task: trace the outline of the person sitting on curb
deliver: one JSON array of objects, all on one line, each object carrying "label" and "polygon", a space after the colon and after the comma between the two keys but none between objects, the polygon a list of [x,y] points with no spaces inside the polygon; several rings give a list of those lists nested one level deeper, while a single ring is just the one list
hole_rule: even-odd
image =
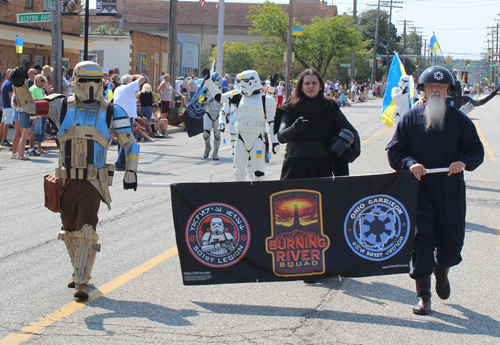
[{"label": "person sitting on curb", "polygon": [[180,125],[184,123],[184,111],[181,111],[181,101],[180,103],[179,101],[175,103],[175,106],[170,109],[167,117],[169,124],[173,126],[178,125]]}]

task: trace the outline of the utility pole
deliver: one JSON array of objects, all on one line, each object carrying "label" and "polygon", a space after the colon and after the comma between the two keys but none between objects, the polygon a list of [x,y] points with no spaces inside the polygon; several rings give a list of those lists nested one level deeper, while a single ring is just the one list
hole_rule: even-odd
[{"label": "utility pole", "polygon": [[51,82],[55,93],[62,93],[62,32],[61,7],[62,5],[60,1],[55,1],[55,8],[51,10],[51,26],[52,64],[53,70],[51,74],[52,78]]},{"label": "utility pole", "polygon": [[170,81],[173,82],[173,86],[175,89],[175,80],[177,75],[176,68],[176,59],[177,37],[177,29],[178,7],[178,0],[170,0],[170,5],[169,28],[169,40],[168,45],[169,43],[168,58],[168,72],[170,75]]},{"label": "utility pole", "polygon": [[390,32],[391,32],[392,11],[393,8],[402,8],[402,6],[394,6],[394,4],[398,3],[402,3],[402,1],[397,1],[391,0],[389,1],[384,1],[384,3],[380,6],[383,7],[390,7],[390,11],[388,24],[388,28],[387,33],[388,31],[387,44],[387,57],[386,74],[386,78],[388,77],[389,65],[390,67],[389,60],[389,52],[391,40]]},{"label": "utility pole", "polygon": [[223,60],[224,28],[225,6],[224,0],[219,0],[219,6],[218,29],[217,52],[217,71],[221,76],[222,78],[223,74]]},{"label": "utility pole", "polygon": [[380,17],[380,0],[378,0],[377,11],[376,25],[374,41],[373,56],[372,77],[372,83],[375,83],[376,81],[377,62],[376,57],[377,57],[378,39],[379,15]]},{"label": "utility pole", "polygon": [[289,0],[289,4],[288,8],[289,12],[288,24],[287,43],[286,65],[285,80],[286,100],[288,101],[290,94],[290,89],[289,85],[291,77],[291,73],[292,51],[292,39],[293,17],[293,8],[294,0]]},{"label": "utility pole", "polygon": [[[85,22],[84,27],[84,54],[83,59],[84,61],[88,61],[88,38],[89,32],[88,34],[89,28],[89,0],[85,0],[85,4],[84,21]],[[56,4],[58,1],[56,0]]]},{"label": "utility pole", "polygon": [[[355,52],[353,49],[351,52],[350,75],[350,78],[351,84],[354,79],[355,75],[355,70],[356,72],[355,65]],[[357,0],[353,0],[353,25],[357,27],[358,26],[357,13]]]}]

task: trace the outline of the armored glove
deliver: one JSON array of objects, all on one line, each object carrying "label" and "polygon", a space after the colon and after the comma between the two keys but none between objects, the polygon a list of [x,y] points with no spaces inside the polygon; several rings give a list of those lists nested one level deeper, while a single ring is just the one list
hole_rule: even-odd
[{"label": "armored glove", "polygon": [[273,154],[277,154],[280,150],[280,146],[279,143],[273,143],[272,148],[272,150]]},{"label": "armored glove", "polygon": [[12,82],[14,87],[21,87],[24,85],[25,81],[23,70],[19,67],[16,67],[15,69],[11,71],[10,76],[9,75],[11,82]]},{"label": "armored glove", "polygon": [[204,68],[202,72],[202,77],[203,75],[204,80],[206,80],[210,79],[210,70],[208,68]]},{"label": "armored glove", "polygon": [[474,105],[470,102],[468,102],[468,103],[461,107],[460,109],[463,113],[467,114],[471,112],[474,108]]}]

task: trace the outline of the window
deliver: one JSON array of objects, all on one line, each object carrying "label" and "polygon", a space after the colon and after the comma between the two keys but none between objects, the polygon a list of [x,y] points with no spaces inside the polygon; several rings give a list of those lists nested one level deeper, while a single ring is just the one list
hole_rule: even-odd
[{"label": "window", "polygon": [[[104,51],[102,50],[91,50],[93,51],[88,51],[88,57],[89,61],[93,61],[102,66],[104,65]],[[79,61],[84,61],[84,51],[80,51],[79,57]]]},{"label": "window", "polygon": [[147,54],[137,53],[136,69],[137,73],[142,73],[147,67]]},{"label": "window", "polygon": [[32,0],[25,0],[25,7],[28,8],[33,8]]}]

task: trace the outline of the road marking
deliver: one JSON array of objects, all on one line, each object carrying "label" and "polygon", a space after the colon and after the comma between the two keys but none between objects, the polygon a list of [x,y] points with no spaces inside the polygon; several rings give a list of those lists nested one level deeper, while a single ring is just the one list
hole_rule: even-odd
[{"label": "road marking", "polygon": [[378,136],[383,134],[387,134],[386,131],[387,133],[390,129],[391,128],[387,128],[383,130],[374,135],[367,139],[361,142],[361,146],[362,145]]},{"label": "road marking", "polygon": [[480,137],[484,147],[486,151],[486,157],[487,157],[492,161],[496,161],[496,159],[489,145],[480,128],[476,117],[473,111],[469,114],[471,114],[474,120],[473,120],[475,124],[477,131]]},{"label": "road marking", "polygon": [[31,324],[25,327],[18,333],[12,334],[0,340],[0,345],[8,345],[19,344],[27,340],[34,335],[39,334],[54,323],[74,313],[83,308],[88,304],[96,300],[114,290],[174,256],[179,253],[176,246],[124,274],[105,284],[99,288],[90,292],[88,301],[82,302],[78,302],[74,301],[64,306],[52,313],[43,317],[38,321]]}]

